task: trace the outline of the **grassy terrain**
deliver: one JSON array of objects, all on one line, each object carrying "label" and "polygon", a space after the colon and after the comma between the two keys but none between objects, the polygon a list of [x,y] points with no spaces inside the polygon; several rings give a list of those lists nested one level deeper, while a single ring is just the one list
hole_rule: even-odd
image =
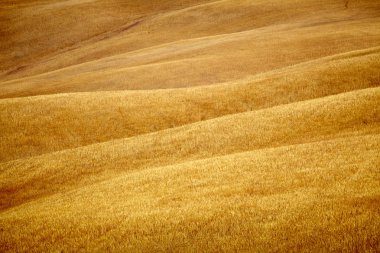
[{"label": "grassy terrain", "polygon": [[0,252],[106,252],[331,252],[380,252],[380,1],[360,0],[355,1],[201,0],[161,1],[79,0],[4,0],[0,7]]},{"label": "grassy terrain", "polygon": [[306,251],[310,249],[317,249],[323,251],[339,250],[351,251],[378,251],[379,225],[379,188],[378,167],[379,135],[356,137],[268,149],[191,162],[167,167],[159,167],[128,174],[72,191],[37,200],[2,213],[0,220],[3,225],[2,250],[26,249],[45,250],[67,250],[78,249],[92,251],[171,251],[201,251],[250,250],[273,251]]},{"label": "grassy terrain", "polygon": [[374,48],[330,57],[278,70],[262,75],[258,75],[227,83],[197,88],[145,91],[101,92],[64,94],[50,96],[42,96],[14,99],[0,99],[0,129],[3,133],[0,146],[0,160],[4,161],[66,149],[125,137],[129,137],[174,127],[231,114],[268,108],[278,105],[285,104],[377,86],[380,81],[380,48]]}]

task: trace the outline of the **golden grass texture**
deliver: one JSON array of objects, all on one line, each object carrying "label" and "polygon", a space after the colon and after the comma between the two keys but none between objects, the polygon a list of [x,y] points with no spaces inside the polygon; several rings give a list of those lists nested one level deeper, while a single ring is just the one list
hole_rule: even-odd
[{"label": "golden grass texture", "polygon": [[133,0],[3,0],[0,5],[0,252],[380,252],[380,0],[335,1],[331,0],[197,0],[161,1]]},{"label": "golden grass texture", "polygon": [[160,0],[159,5],[155,2],[144,0],[121,1],[117,0],[39,0],[3,0],[0,7],[0,30],[2,37],[0,41],[0,72],[12,73],[23,69],[26,65],[33,64],[44,56],[51,56],[71,48],[80,47],[87,41],[92,42],[101,39],[105,34],[111,37],[126,30],[137,20],[146,15],[151,16],[159,13],[188,7],[205,1],[199,0],[179,0],[175,1]]},{"label": "golden grass texture", "polygon": [[[4,56],[17,55],[1,63],[4,80],[39,74],[72,66],[72,70],[60,70],[61,74],[56,73],[49,77],[61,85],[68,85],[65,90],[78,88],[77,83],[85,84],[98,82],[97,89],[107,89],[112,83],[112,87],[142,89],[200,85],[226,81],[248,74],[253,74],[304,61],[343,52],[377,46],[380,39],[379,21],[380,1],[364,0],[351,1],[350,8],[345,8],[343,1],[324,0],[320,1],[308,0],[296,1],[253,1],[248,0],[198,1],[160,1],[160,5],[148,1],[130,1],[126,2],[114,1],[92,1],[80,4],[46,9],[46,3],[25,9],[24,15],[20,14],[19,8],[5,9],[6,14],[11,13],[19,19],[8,21],[3,42],[13,44],[1,46],[6,50]],[[64,22],[79,22],[84,19],[92,21],[73,26]],[[40,78],[38,82],[52,86],[52,82]],[[23,43],[17,41],[16,46],[12,36],[21,37]],[[92,79],[82,71],[89,72],[98,76]],[[58,22],[64,31],[56,32]],[[88,33],[99,35],[90,40]],[[170,77],[176,73],[182,73],[174,79]],[[58,44],[63,50],[53,50]],[[81,63],[86,63],[84,67],[74,66]],[[146,65],[160,62],[164,65]],[[91,32],[91,27],[100,31]],[[44,25],[38,25],[42,18]],[[213,70],[206,71],[211,65]],[[8,26],[14,23],[17,27]],[[55,18],[47,16],[47,12]],[[80,74],[77,78],[71,77]]]},{"label": "golden grass texture", "polygon": [[100,142],[152,132],[230,114],[267,108],[274,106],[336,94],[353,90],[379,86],[380,80],[380,53],[379,48],[372,48],[325,58],[233,82],[198,88],[132,92],[128,91],[118,92],[104,92],[47,96],[0,100],[0,130],[2,134],[0,138],[0,161],[4,161],[36,155]]},{"label": "golden grass texture", "polygon": [[[380,18],[369,18],[296,28],[282,27],[257,29],[230,34],[180,41],[145,49],[112,56],[57,70],[19,79],[14,79],[0,83],[0,97],[13,97],[72,92],[136,89],[155,89],[197,86],[232,81],[252,75],[326,56],[372,47],[379,46],[380,36]],[[43,65],[48,66],[49,62]]]},{"label": "golden grass texture", "polygon": [[380,188],[379,167],[380,135],[368,135],[326,141],[259,150],[164,167],[149,168],[68,192],[36,200],[0,213],[1,235],[1,251],[33,250],[38,251],[117,251],[150,252],[154,251],[189,252],[207,251],[211,252],[234,251],[263,251],[268,252],[287,251],[308,252],[316,249],[320,251],[375,252],[379,250],[379,194]]},{"label": "golden grass texture", "polygon": [[7,208],[35,198],[80,186],[84,182],[99,181],[122,172],[154,166],[160,166],[192,160],[263,148],[317,141],[340,137],[354,136],[368,134],[377,134],[380,130],[379,120],[380,116],[379,106],[380,96],[380,88],[372,88],[342,94],[334,96],[280,106],[256,111],[237,114],[144,135],[94,145],[25,159],[16,160],[0,164],[1,177],[0,179],[1,209]]}]

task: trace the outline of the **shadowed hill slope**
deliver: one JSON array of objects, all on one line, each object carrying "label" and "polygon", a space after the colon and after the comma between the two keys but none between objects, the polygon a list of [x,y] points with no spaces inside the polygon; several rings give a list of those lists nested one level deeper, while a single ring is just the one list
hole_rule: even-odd
[{"label": "shadowed hill slope", "polygon": [[270,149],[266,149],[161,168],[149,169],[129,174],[63,194],[37,200],[1,213],[0,222],[4,229],[0,231],[1,251],[31,248],[40,251],[51,250],[72,250],[127,251],[131,250],[152,251],[199,251],[203,250],[220,251],[228,249],[265,251],[269,252],[294,250],[303,252],[315,247],[322,250],[373,251],[378,250],[379,204],[379,162],[380,142],[379,135],[370,135]]},{"label": "shadowed hill slope", "polygon": [[380,0],[337,1],[333,0],[164,0],[160,1],[134,0],[3,0],[0,5],[0,252],[316,252],[380,252]]},{"label": "shadowed hill slope", "polygon": [[61,51],[66,51],[71,47],[79,47],[86,41],[92,41],[111,31],[115,33],[122,32],[141,18],[146,15],[153,15],[165,11],[175,10],[179,8],[185,8],[206,1],[198,0],[182,0],[176,1],[160,0],[159,4],[151,1],[132,0],[128,1],[112,0],[69,0],[31,1],[7,0],[2,2],[0,9],[0,31],[2,35],[0,42],[0,72],[11,74],[22,70],[42,58],[51,56]]},{"label": "shadowed hill slope", "polygon": [[5,161],[104,141],[147,133],[230,114],[271,107],[272,106],[331,95],[352,90],[378,86],[380,82],[380,53],[379,48],[374,48],[330,57],[234,82],[206,87],[188,89],[132,92],[106,92],[44,96],[32,98],[8,99],[0,100],[0,131],[2,132],[0,148],[0,160]]},{"label": "shadowed hill slope", "polygon": [[379,105],[380,97],[380,88],[372,88],[342,94],[334,96],[290,104],[277,107],[227,116],[172,129],[126,139],[113,141],[65,151],[25,159],[21,159],[0,164],[1,178],[0,177],[1,207],[5,208],[46,194],[57,193],[62,190],[76,187],[82,183],[96,181],[128,171],[151,166],[160,166],[192,160],[263,148],[317,141],[340,137],[379,133],[380,129],[379,121],[380,117]]},{"label": "shadowed hill slope", "polygon": [[[221,75],[230,68],[251,74],[328,55],[376,46],[380,38],[379,19],[380,3],[376,1],[364,0],[351,1],[349,8],[345,8],[344,1],[333,1],[329,0],[317,1],[311,0],[295,1],[250,1],[244,0],[234,1],[175,1],[162,1],[158,4],[148,1],[98,1],[85,1],[78,6],[66,5],[62,11],[62,6],[52,9],[58,12],[65,11],[70,15],[57,14],[58,19],[48,19],[43,13],[36,17],[30,14],[31,11],[40,11],[39,7],[25,10],[26,17],[23,21],[28,25],[6,28],[11,32],[23,37],[36,36],[42,43],[28,43],[29,47],[42,47],[43,53],[27,53],[18,60],[13,59],[9,62],[17,66],[7,70],[4,65],[4,79],[15,79],[19,77],[35,75],[115,55],[115,59],[106,59],[102,62],[86,65],[86,72],[106,67],[110,64],[114,67],[120,68],[141,66],[138,72],[123,70],[124,78],[107,76],[98,89],[105,90],[107,83],[112,83],[111,87],[140,89],[145,88],[186,86],[206,84],[207,80],[201,80],[203,66],[212,67],[213,82],[226,81],[234,77],[232,72]],[[79,19],[92,20],[69,31],[70,25],[62,26],[67,32],[57,32],[56,20],[62,21],[79,22],[76,17],[83,13],[82,7],[88,10]],[[191,60],[156,69],[152,67],[145,70],[143,65],[154,62],[166,62],[177,58],[178,52],[180,59]],[[67,41],[76,40],[76,45],[71,48],[67,45],[60,54],[54,50],[49,54],[44,43],[49,40],[49,45],[59,45]],[[79,44],[87,35],[80,32],[84,25],[90,34],[88,27],[97,29],[98,36]],[[29,27],[38,28],[38,18],[44,20],[49,27],[48,31],[31,32]],[[14,48],[13,44],[3,47],[14,52],[4,52],[4,56],[16,54],[22,49],[28,48],[17,43],[21,49]],[[140,76],[152,72],[162,78],[155,81]],[[154,47],[170,42],[174,45],[162,45],[164,52],[155,52]],[[167,69],[175,69],[185,75],[181,79]],[[82,78],[71,80],[73,84],[86,82]],[[203,63],[196,56],[206,56]],[[67,74],[53,76],[59,80]],[[5,39],[4,43],[13,43],[12,39]],[[220,46],[210,48],[210,43]],[[170,82],[173,78],[177,79],[176,83]],[[41,33],[45,34],[49,39],[44,38]],[[54,14],[51,9],[45,11]],[[188,39],[201,38],[194,41]],[[133,79],[138,75],[141,79]],[[191,63],[197,61],[196,65]]]},{"label": "shadowed hill slope", "polygon": [[379,46],[380,36],[380,19],[362,19],[308,27],[281,27],[257,29],[243,32],[181,41],[101,59],[26,78],[12,80],[0,83],[0,97],[11,97],[85,91],[170,88],[205,85],[222,82],[233,81],[240,78],[259,73],[322,57],[355,50]]}]

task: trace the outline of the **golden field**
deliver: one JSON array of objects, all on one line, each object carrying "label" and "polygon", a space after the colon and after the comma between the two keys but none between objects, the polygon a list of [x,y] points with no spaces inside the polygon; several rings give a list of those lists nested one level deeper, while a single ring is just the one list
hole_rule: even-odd
[{"label": "golden field", "polygon": [[162,0],[158,1],[134,0],[3,0],[0,5],[0,252],[380,252],[380,0],[335,1],[289,0]]}]

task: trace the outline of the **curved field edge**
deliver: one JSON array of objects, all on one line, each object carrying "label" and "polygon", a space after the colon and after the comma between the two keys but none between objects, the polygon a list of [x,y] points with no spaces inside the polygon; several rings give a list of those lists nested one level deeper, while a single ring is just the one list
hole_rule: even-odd
[{"label": "curved field edge", "polygon": [[118,140],[88,146],[29,158],[16,160],[0,164],[0,179],[1,209],[6,209],[32,199],[72,189],[85,184],[89,184],[116,176],[121,173],[193,160],[264,148],[318,141],[341,137],[355,136],[380,133],[380,108],[380,88],[370,88],[333,96],[289,104],[256,111],[232,115],[149,134]]},{"label": "curved field edge", "polygon": [[103,92],[52,95],[23,98],[5,99],[0,100],[0,130],[2,134],[0,138],[0,161],[8,161],[81,146],[149,133],[231,114],[257,110],[274,106],[336,94],[354,90],[380,86],[380,57],[379,48],[372,48],[334,56],[322,59],[228,83],[203,87],[170,90]]},{"label": "curved field edge", "polygon": [[[298,30],[282,31],[279,34],[275,31],[271,30],[264,32],[245,32],[229,35],[225,38],[207,38],[203,41],[189,41],[160,48],[154,48],[147,52],[137,52],[132,55],[124,54],[90,63],[78,65],[68,68],[28,78],[1,83],[0,98],[74,92],[95,91],[157,89],[199,86],[231,81],[251,75],[256,74],[326,56],[377,46],[380,38],[380,32],[377,24],[380,20],[376,19],[362,19],[340,23],[334,23],[330,26],[304,27]],[[346,43],[340,43],[343,39]],[[335,31],[339,29],[339,34]],[[363,33],[361,37],[357,35]]]},{"label": "curved field edge", "polygon": [[[112,56],[148,50],[154,47],[170,48],[172,43],[209,37],[234,36],[238,33],[252,31],[262,37],[266,36],[263,30],[273,33],[298,27],[307,28],[296,35],[297,57],[305,57],[310,60],[310,51],[313,47],[308,46],[304,53],[299,53],[302,47],[302,36],[315,26],[314,35],[319,33],[330,38],[338,36],[340,42],[321,40],[315,45],[319,54],[332,54],[371,46],[372,37],[377,30],[370,27],[379,22],[378,17],[379,3],[371,0],[361,0],[351,1],[350,8],[345,8],[344,3],[327,0],[319,1],[307,0],[299,1],[295,9],[293,1],[218,1],[162,1],[158,4],[153,4],[148,1],[131,1],[127,3],[119,0],[113,1],[92,1],[75,5],[54,5],[50,0],[48,8],[31,5],[21,9],[13,8],[3,9],[6,22],[0,23],[8,26],[4,31],[4,40],[0,41],[3,51],[1,65],[7,73],[0,78],[12,79],[24,76],[39,74]],[[360,37],[355,32],[350,35],[351,40],[348,44],[349,30],[357,29],[355,22],[364,22],[359,31]],[[283,53],[292,51],[288,44],[278,48],[272,47],[274,52],[284,47]],[[86,19],[93,22],[83,22],[73,27],[73,18],[81,20]],[[268,40],[264,39],[264,46],[273,39],[278,42],[279,38],[269,36]],[[140,63],[154,60],[146,55]],[[279,63],[284,61],[280,54],[274,59]],[[339,24],[331,34],[329,27]],[[319,50],[320,42],[327,46],[323,50]],[[23,40],[15,40],[14,36],[22,36]],[[57,20],[67,26],[57,26]],[[263,49],[256,53],[272,51]],[[256,44],[262,44],[263,40],[257,40]],[[42,21],[45,29],[40,29]],[[125,65],[117,62],[117,67]],[[81,29],[88,30],[84,34]],[[169,50],[169,54],[177,50]],[[91,34],[96,36],[88,39]],[[289,59],[295,55],[289,54]],[[253,67],[260,68],[259,64]],[[262,60],[260,65],[265,65]],[[160,57],[165,59],[165,55]]]},{"label": "curved field edge", "polygon": [[118,176],[112,179],[46,198],[40,199],[0,213],[1,233],[1,249],[5,251],[32,249],[38,251],[80,249],[88,251],[99,250],[125,251],[129,250],[148,251],[167,250],[196,251],[203,250],[218,251],[226,249],[236,250],[253,249],[259,251],[306,251],[311,248],[326,250],[344,250],[377,251],[379,247],[378,240],[380,223],[379,202],[380,181],[379,175],[379,165],[380,138],[378,134],[355,137],[348,137],[318,142],[252,151],[134,172]]}]

